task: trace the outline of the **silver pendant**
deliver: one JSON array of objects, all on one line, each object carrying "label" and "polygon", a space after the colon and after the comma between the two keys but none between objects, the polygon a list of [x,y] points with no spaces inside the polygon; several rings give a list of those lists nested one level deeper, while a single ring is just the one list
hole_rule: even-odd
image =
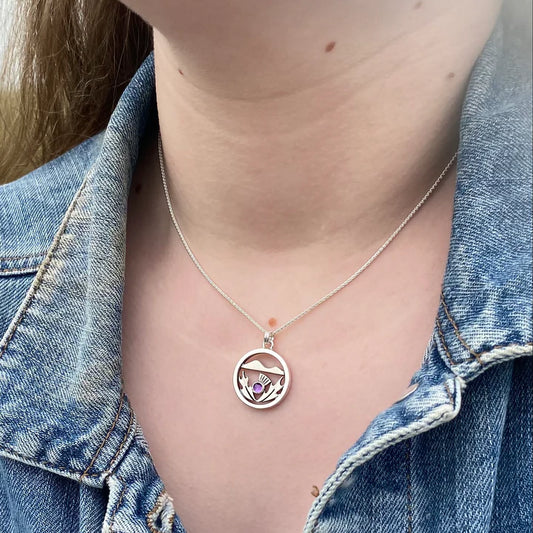
[{"label": "silver pendant", "polygon": [[236,394],[243,403],[255,409],[263,409],[275,406],[286,396],[290,385],[290,375],[288,367],[285,361],[277,352],[273,351],[273,335],[265,334],[263,348],[252,350],[246,353],[236,364],[233,375],[233,383]]}]

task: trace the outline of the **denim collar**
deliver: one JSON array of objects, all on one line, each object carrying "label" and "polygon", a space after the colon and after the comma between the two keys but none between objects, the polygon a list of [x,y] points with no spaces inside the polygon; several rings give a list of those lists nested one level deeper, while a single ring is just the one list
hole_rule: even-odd
[{"label": "denim collar", "polygon": [[[8,456],[98,487],[121,459],[135,432],[135,417],[122,387],[120,350],[127,198],[141,140],[150,115],[155,112],[154,59],[150,53],[125,90],[105,130],[33,173],[35,183],[23,178],[30,188],[47,181],[69,196],[69,206],[61,212],[54,234],[33,232],[24,256],[0,243],[4,270],[36,271],[35,279],[0,343],[0,451]],[[472,72],[462,110],[450,249],[430,347],[436,352],[440,364],[432,369],[442,382],[452,374],[466,383],[494,364],[531,353],[533,336],[531,329],[531,157],[531,106],[530,61],[527,49],[501,15]],[[29,214],[11,213],[11,217],[23,217],[12,227],[25,227]],[[35,202],[54,202],[45,196],[27,194]],[[413,378],[414,382],[428,369],[421,369]],[[46,213],[47,209],[33,209],[32,213]],[[425,356],[425,366],[436,360]]]}]

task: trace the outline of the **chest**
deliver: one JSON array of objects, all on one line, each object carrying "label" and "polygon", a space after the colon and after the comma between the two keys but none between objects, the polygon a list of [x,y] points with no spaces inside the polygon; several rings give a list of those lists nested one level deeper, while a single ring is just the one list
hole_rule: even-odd
[{"label": "chest", "polygon": [[[319,316],[299,329],[299,334],[279,338],[275,347],[288,363],[292,377],[291,389],[285,399],[273,409],[254,410],[240,402],[231,384],[235,365],[245,351],[260,347],[261,334],[244,321],[227,319],[220,328],[205,321],[207,307],[211,314],[225,316],[227,303],[211,297],[199,284],[192,293],[197,304],[188,299],[185,285],[178,292],[183,298],[169,299],[165,290],[155,298],[135,288],[126,297],[124,309],[123,357],[125,389],[142,427],[158,472],[174,501],[176,510],[187,531],[246,532],[256,529],[266,533],[277,531],[301,531],[314,498],[342,454],[359,438],[373,418],[403,395],[414,372],[419,368],[430,333],[438,294],[420,298],[416,308],[389,309],[379,321],[370,309],[351,312],[340,303],[329,318],[327,332]],[[349,334],[348,324],[357,324]]]},{"label": "chest", "polygon": [[[401,397],[407,384],[409,371],[415,371],[419,362],[417,357],[394,368],[386,376],[375,365],[357,370],[327,369],[322,355],[323,366],[320,379],[313,372],[310,365],[300,364],[297,356],[293,365],[294,382],[289,394],[282,403],[271,410],[259,411],[250,409],[238,400],[231,385],[232,360],[221,356],[221,363],[200,368],[184,361],[158,368],[151,362],[127,368],[126,389],[149,444],[157,470],[175,503],[176,510],[188,531],[211,531],[215,532],[259,530],[265,532],[302,530],[309,509],[318,490],[333,471],[338,459],[360,436],[373,418],[383,409]],[[205,359],[207,355],[189,348],[184,351],[192,360]]]}]

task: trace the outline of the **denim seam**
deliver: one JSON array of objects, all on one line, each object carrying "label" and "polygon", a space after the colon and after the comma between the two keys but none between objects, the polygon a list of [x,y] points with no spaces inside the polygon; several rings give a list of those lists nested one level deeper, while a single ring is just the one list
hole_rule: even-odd
[{"label": "denim seam", "polygon": [[114,468],[113,464],[119,455],[123,448],[130,434],[131,429],[134,421],[134,414],[132,409],[130,409],[130,413],[128,425],[123,439],[119,447],[113,457],[109,463],[109,467],[105,472],[109,474],[113,472]]},{"label": "denim seam", "polygon": [[453,396],[447,383],[445,382],[444,381],[444,386],[446,390],[450,403],[451,404],[453,404]]},{"label": "denim seam", "polygon": [[[471,361],[475,358],[479,363],[482,366],[486,364],[480,359],[484,355],[490,353],[497,349],[504,348],[514,348],[512,347],[520,348],[526,346],[533,346],[533,342],[529,342],[522,344],[513,343],[496,345],[487,350],[476,352],[468,345],[462,336],[456,322],[453,318],[445,301],[442,293],[441,292],[442,303],[447,317],[454,329],[456,336],[463,345],[474,357],[461,361],[461,363]],[[454,360],[453,364],[458,364],[458,362]]]},{"label": "denim seam", "polygon": [[[466,342],[463,338],[456,323],[451,314],[445,300],[443,292],[441,290],[441,299],[445,313],[448,319],[452,325],[456,336],[463,346],[468,350],[470,354],[474,356],[477,360],[480,365],[483,366],[483,362],[481,360],[480,356],[487,352],[476,353]],[[473,359],[471,358],[469,361]]]},{"label": "denim seam", "polygon": [[[157,498],[154,505],[147,513],[146,518],[146,522],[149,528],[151,533],[161,533],[161,530],[155,527],[153,517],[159,513],[162,508],[164,504],[164,496],[168,494],[166,489],[162,489]],[[173,515],[170,520],[172,526],[175,519]]]},{"label": "denim seam", "polygon": [[37,266],[20,268],[12,268],[0,269],[0,273],[22,274],[34,272],[38,271],[40,265]]},{"label": "denim seam", "polygon": [[[378,444],[372,443],[366,450],[346,459],[344,464],[341,469],[330,482],[324,493],[316,499],[313,505],[313,509],[308,516],[307,524],[304,528],[304,533],[313,533],[317,525],[319,517],[323,509],[334,492],[346,477],[360,464],[365,460],[372,458],[389,445],[397,444],[406,438],[409,433],[418,429],[423,430],[407,437],[408,439],[422,432],[428,431],[437,422],[443,418],[452,415],[450,421],[458,412],[457,407],[457,403],[454,405],[452,397],[452,409],[448,408],[451,404],[447,402],[436,407],[436,411],[443,407],[447,407],[444,412],[434,412],[424,419],[418,420],[406,426],[401,427],[384,436]],[[457,378],[454,376],[454,384]]]},{"label": "denim seam", "polygon": [[7,338],[3,347],[0,347],[0,360],[8,348],[11,340],[25,316],[28,309],[31,305],[34,299],[56,251],[59,245],[71,216],[86,185],[88,180],[89,172],[85,177],[82,183],[72,201],[63,219],[59,229],[45,258],[40,265],[35,278],[30,289],[30,293],[23,305],[15,322],[11,327]]},{"label": "denim seam", "polygon": [[436,323],[440,339],[443,346],[446,354],[450,362],[451,367],[452,366],[456,365],[456,363],[453,359],[450,353],[447,345],[445,341],[444,336],[442,329],[441,323],[439,318],[437,316],[436,321]]},{"label": "denim seam", "polygon": [[118,501],[110,517],[109,526],[109,533],[113,533],[114,521],[115,516],[122,504],[125,494],[128,489],[127,483],[125,481],[122,477],[117,475],[117,477],[123,485]]},{"label": "denim seam", "polygon": [[28,259],[31,258],[40,257],[45,258],[48,252],[44,251],[45,252],[34,253],[26,255],[14,256],[0,256],[0,261],[5,260],[7,261],[12,260]]},{"label": "denim seam", "polygon": [[[533,351],[529,348],[533,347],[533,343],[527,343],[523,345],[518,345],[498,346],[489,352],[492,356],[491,360],[486,360],[481,371],[490,368],[496,364],[498,364],[502,361],[507,362],[517,357],[528,355],[533,355]],[[463,376],[466,381],[467,382],[474,380],[479,374],[479,372],[474,372],[473,375]],[[528,350],[526,354],[526,349]]]},{"label": "denim seam", "polygon": [[[81,482],[84,478],[92,478],[99,477],[102,473],[89,474],[87,473],[91,465],[84,472],[70,468],[57,465],[57,464],[47,461],[35,459],[36,458],[22,454],[11,447],[6,445],[0,445],[0,450],[3,450],[16,457],[22,460],[36,462],[38,467],[40,465],[71,474],[75,476],[81,476],[79,481]],[[113,462],[118,457],[126,442],[129,435],[134,418],[133,416],[133,412],[130,412],[130,421],[124,437],[117,451],[111,461],[108,469],[103,472],[107,474],[111,474],[113,470]]]},{"label": "denim seam", "polygon": [[[79,470],[74,470],[70,468],[59,466],[55,464],[48,461],[44,461],[33,458],[20,453],[14,449],[9,446],[1,445],[0,450],[5,451],[14,456],[22,460],[34,462],[46,467],[50,467],[54,469],[59,471],[66,472],[75,476],[79,476],[82,472]],[[97,477],[94,475],[89,475],[85,477]]]},{"label": "denim seam", "polygon": [[[81,476],[80,481],[82,481],[92,467],[104,446],[109,439],[116,425],[124,403],[124,391],[122,391],[120,397],[120,402],[114,420],[105,437],[93,457],[88,466]],[[129,434],[126,432],[126,436]],[[97,477],[100,474],[96,474]]]},{"label": "denim seam", "polygon": [[[450,360],[450,369],[456,377],[460,378],[465,383],[474,379],[483,371],[500,362],[500,360],[510,360],[509,356],[518,357],[525,355],[525,350],[533,346],[533,342],[522,344],[497,345],[493,349],[483,352],[482,355],[490,354],[494,356],[488,361],[486,360],[481,367],[478,367],[479,372],[470,373],[468,376],[460,373],[452,368],[458,364],[452,359],[450,354],[442,332],[439,320],[437,318],[437,325],[441,342],[449,360]],[[475,360],[471,358],[462,362],[464,363]]]},{"label": "denim seam", "polygon": [[[518,344],[514,343],[508,344],[495,345],[491,349],[480,352],[474,352],[469,349],[470,353],[477,353],[475,357],[471,357],[462,361],[455,361],[452,357],[445,339],[440,320],[437,317],[436,322],[440,339],[451,366],[459,365],[465,363],[477,360],[483,369],[490,363],[497,362],[498,358],[490,362],[486,361],[484,363],[481,359],[482,356],[489,354],[497,350],[504,349],[509,349],[501,354],[502,357],[517,353],[526,347],[533,346],[533,342],[528,342],[524,344]],[[456,334],[460,336],[459,328],[458,328],[451,315],[447,309],[444,300],[442,300],[443,306],[449,321],[454,327]],[[458,337],[462,344],[467,348],[468,345],[462,338]],[[459,376],[455,371],[454,373]]]},{"label": "denim seam", "polygon": [[[493,347],[489,350],[482,352],[478,355],[483,355],[493,353],[491,352],[501,349],[508,348],[511,350],[510,351],[506,353],[513,353],[513,349],[515,349],[519,350],[524,347],[533,346],[533,342],[526,342],[528,343],[520,344],[514,344],[516,343],[497,345]],[[483,364],[486,365],[486,363]]]}]

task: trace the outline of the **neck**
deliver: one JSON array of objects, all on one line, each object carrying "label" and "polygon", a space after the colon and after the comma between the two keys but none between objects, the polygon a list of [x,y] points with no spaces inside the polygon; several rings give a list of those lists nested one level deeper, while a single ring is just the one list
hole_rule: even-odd
[{"label": "neck", "polygon": [[200,21],[193,9],[154,31],[157,103],[169,188],[174,209],[184,232],[193,248],[224,247],[228,250],[260,249],[269,252],[314,245],[336,247],[341,240],[365,248],[385,238],[417,203],[457,150],[461,107],[470,72],[494,24],[501,2],[494,0],[477,1],[427,2],[288,2],[279,0],[272,2],[208,3]]}]

